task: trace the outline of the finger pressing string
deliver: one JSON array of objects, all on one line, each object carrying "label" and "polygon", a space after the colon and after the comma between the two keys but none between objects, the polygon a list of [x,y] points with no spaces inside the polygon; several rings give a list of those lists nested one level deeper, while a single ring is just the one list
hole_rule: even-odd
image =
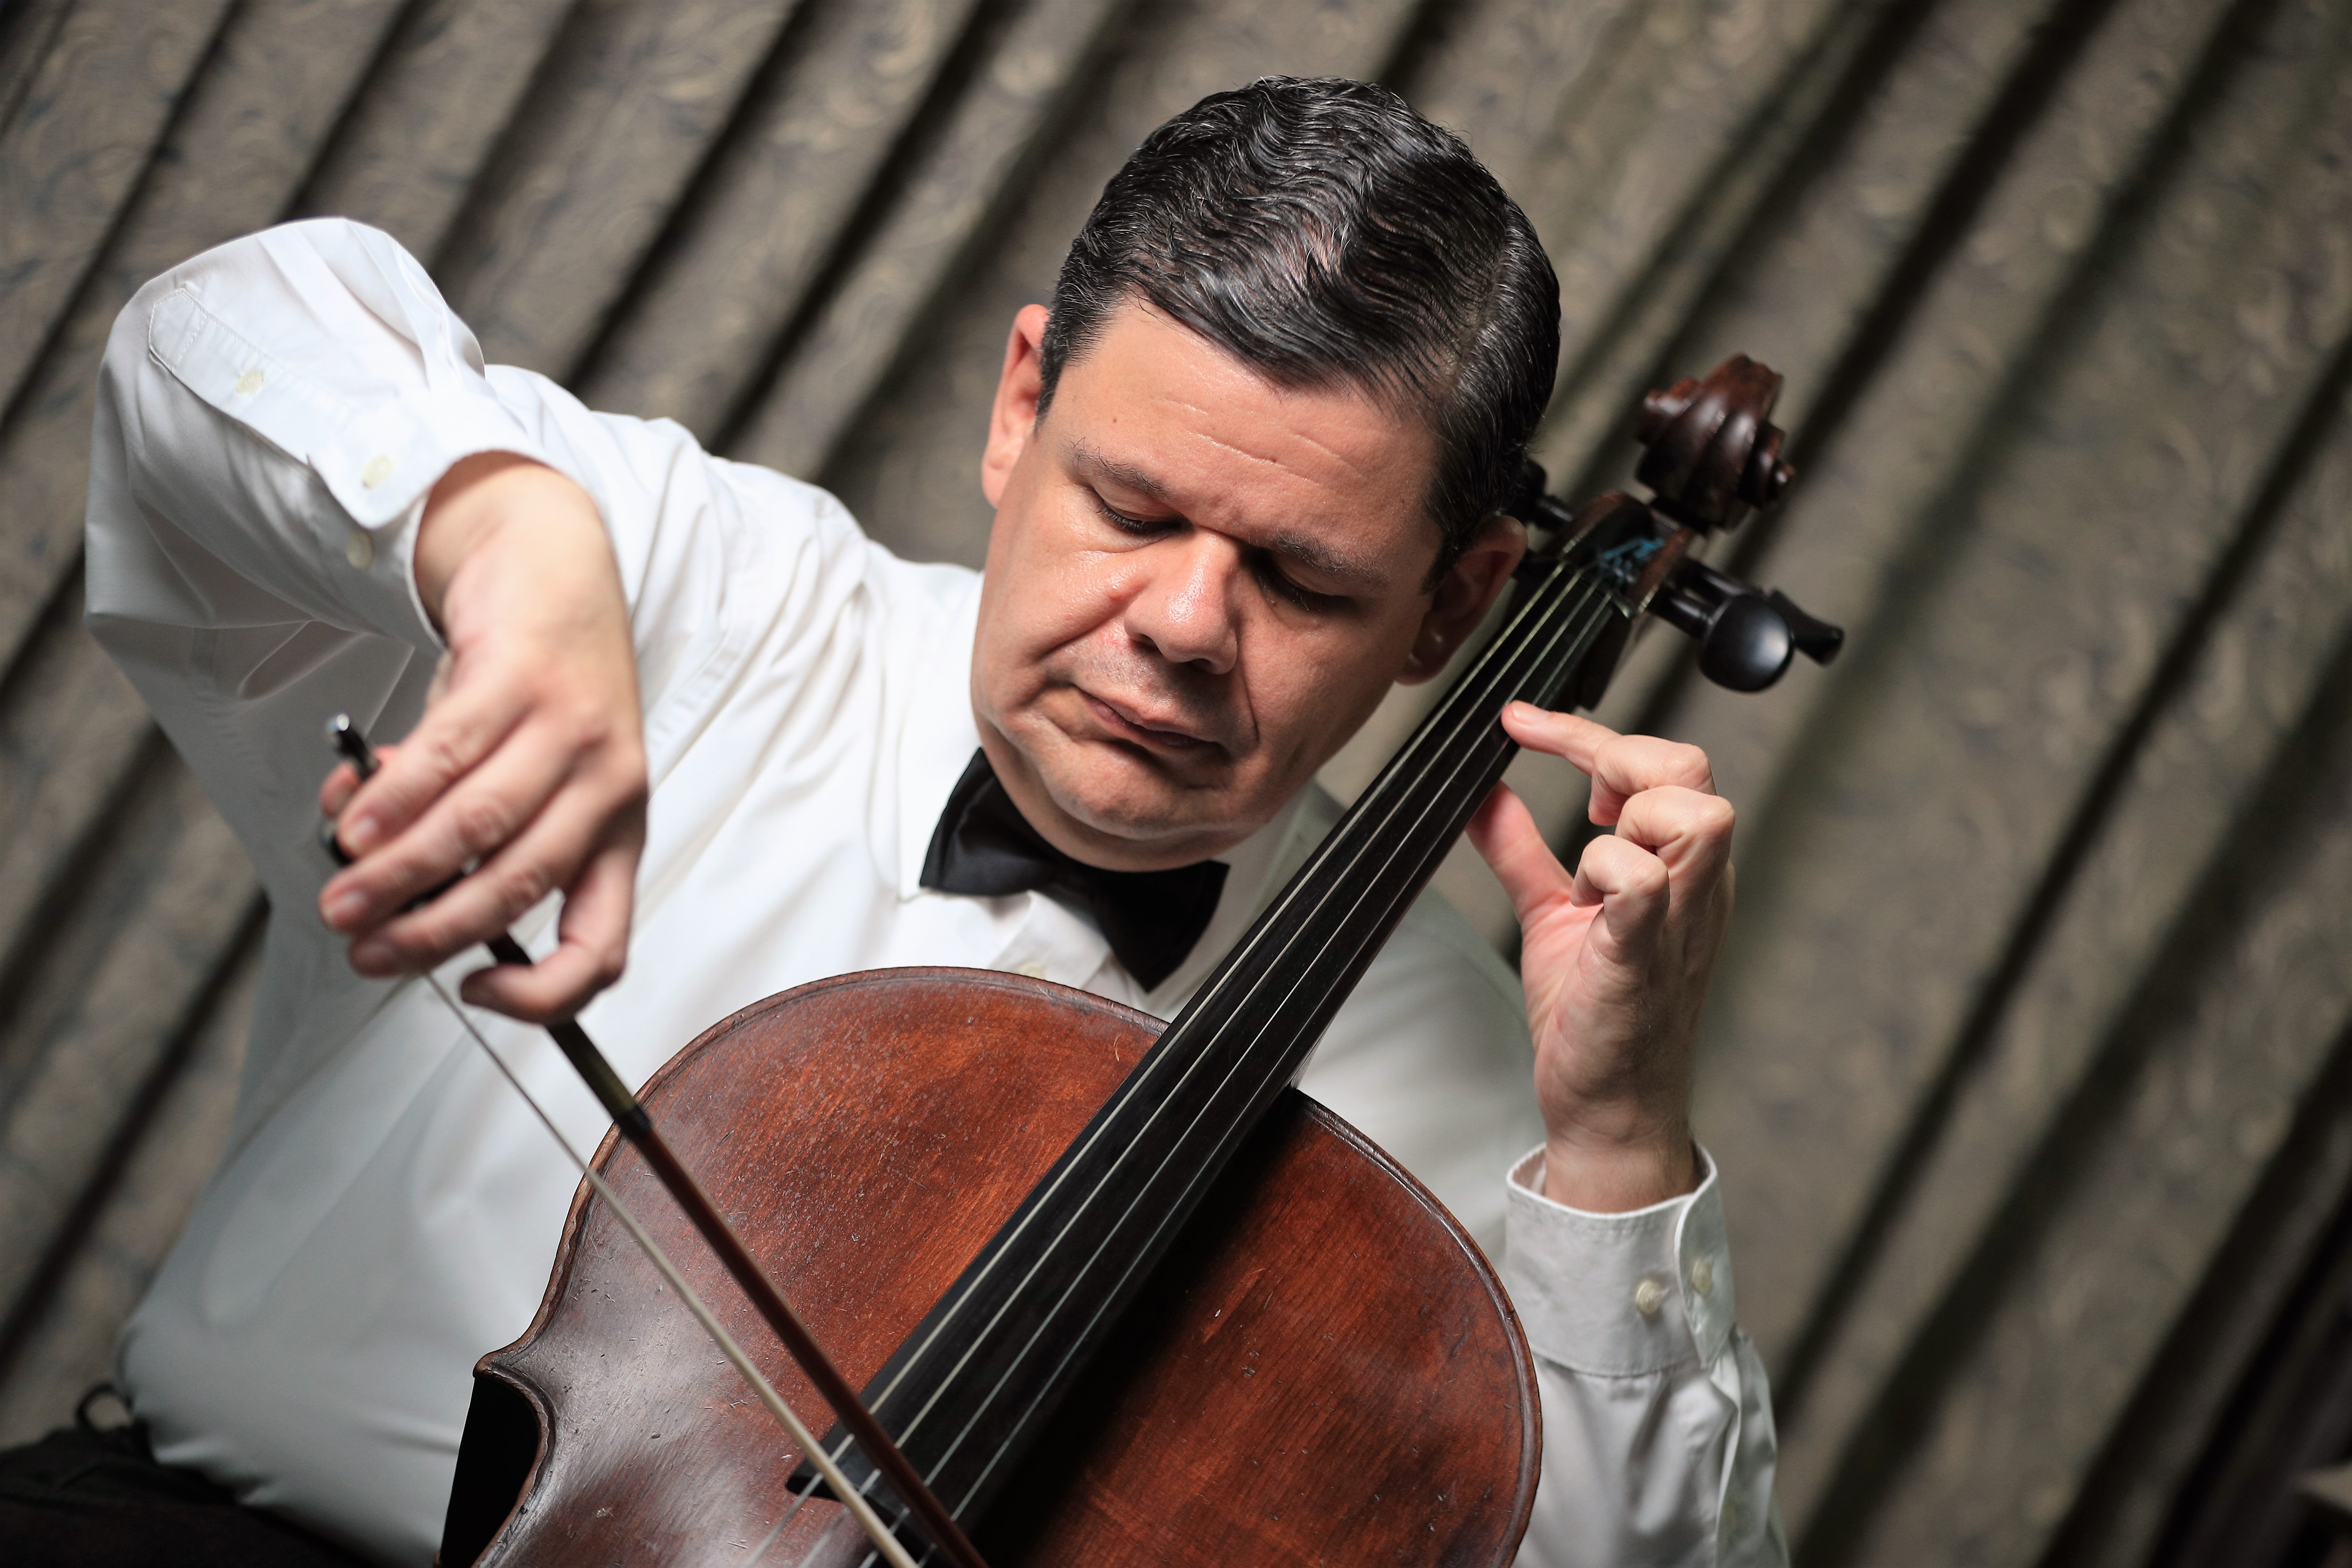
[{"label": "finger pressing string", "polygon": [[1657,855],[1680,879],[1714,878],[1728,863],[1738,815],[1732,806],[1718,796],[1673,785],[1645,791],[1628,802],[1616,825],[1616,836]]}]

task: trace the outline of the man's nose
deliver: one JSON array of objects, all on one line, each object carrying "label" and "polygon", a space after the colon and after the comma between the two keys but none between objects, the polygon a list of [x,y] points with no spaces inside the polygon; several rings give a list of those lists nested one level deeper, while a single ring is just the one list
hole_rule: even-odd
[{"label": "man's nose", "polygon": [[1129,632],[1171,662],[1196,668],[1212,674],[1223,674],[1234,667],[1238,654],[1238,630],[1234,614],[1235,591],[1244,564],[1238,545],[1205,530],[1194,530],[1181,539],[1165,542],[1148,584],[1128,605],[1126,618]]}]

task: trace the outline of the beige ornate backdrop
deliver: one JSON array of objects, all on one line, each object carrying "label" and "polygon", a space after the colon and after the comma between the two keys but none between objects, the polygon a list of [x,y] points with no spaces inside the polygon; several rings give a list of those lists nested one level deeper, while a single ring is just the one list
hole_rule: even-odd
[{"label": "beige ornate backdrop", "polygon": [[[721,451],[821,479],[900,551],[975,562],[984,535],[974,451],[1009,315],[1042,293],[1092,194],[1144,130],[1202,93],[1271,70],[1379,77],[1467,136],[1535,217],[1563,279],[1567,354],[1540,455],[1579,494],[1624,475],[1624,413],[1642,386],[1745,349],[1784,371],[1802,479],[1792,503],[1723,553],[1853,629],[1845,662],[1748,700],[1704,688],[1662,637],[1640,649],[1610,715],[1706,743],[1743,812],[1739,925],[1709,1014],[1699,1122],[1730,1178],[1741,1312],[1775,1369],[1784,1443],[1781,1504],[1806,1562],[1894,1564],[2274,1562],[2297,1515],[2282,1479],[2352,1439],[2344,1236],[2352,1222],[2352,5],[2315,0],[5,0],[0,5],[0,1441],[63,1419],[215,1158],[234,1084],[260,912],[241,854],[79,626],[79,535],[93,363],[110,318],[141,280],[206,245],[289,216],[344,213],[387,228],[425,259],[493,357],[545,370],[603,407],[677,417]],[[1575,781],[1530,771],[1528,786],[1573,842]],[[1445,881],[1491,927],[1496,894],[1458,858]]]}]

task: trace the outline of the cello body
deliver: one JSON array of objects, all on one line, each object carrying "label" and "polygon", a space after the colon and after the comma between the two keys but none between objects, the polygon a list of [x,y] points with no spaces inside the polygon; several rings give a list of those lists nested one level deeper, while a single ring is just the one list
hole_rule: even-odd
[{"label": "cello body", "polygon": [[[1793,478],[1769,416],[1781,378],[1741,355],[1643,402],[1645,503],[1614,492],[1573,511],[1547,495],[1534,463],[1511,512],[1557,541],[1522,562],[1510,613],[1458,680],[1171,1023],[1049,983],[982,971],[899,970],[839,976],[772,997],[706,1031],[633,1099],[572,1023],[553,1030],[618,1123],[597,1157],[605,1177],[796,1412],[826,1405],[783,1343],[821,1372],[886,1464],[842,1450],[845,1485],[868,1489],[889,1465],[959,1562],[997,1564],[1508,1564],[1528,1525],[1541,1443],[1530,1353],[1493,1268],[1425,1190],[1339,1118],[1285,1087],[1517,750],[1497,720],[1509,701],[1595,703],[1636,622],[1651,613],[1698,639],[1700,673],[1738,691],[1770,686],[1798,652],[1827,663],[1843,632],[1690,555],[1696,541],[1778,500]],[[480,1362],[440,1557],[444,1565],[863,1563],[873,1550],[828,1500],[793,1506],[797,1451],[604,1205],[582,1186],[539,1315],[520,1340]],[[906,1521],[874,1527],[898,1552]]]},{"label": "cello body", "polygon": [[[1508,1563],[1525,1529],[1537,1481],[1540,1418],[1530,1356],[1507,1298],[1486,1258],[1423,1187],[1328,1110],[1288,1090],[1262,1121],[982,1520],[974,1539],[992,1564]],[[1090,994],[1018,975],[953,970],[896,970],[840,976],[776,995],[719,1023],[671,1060],[642,1093],[677,1152],[853,1383],[878,1370],[1153,1046],[1160,1021]],[[790,1507],[798,1454],[583,1183],[538,1316],[520,1340],[481,1361],[441,1559],[443,1564],[743,1563]],[[609,1137],[596,1158],[607,1179],[796,1408],[821,1409],[811,1389],[628,1144]],[[857,1563],[870,1546],[821,1497],[801,1507],[760,1562]]]}]

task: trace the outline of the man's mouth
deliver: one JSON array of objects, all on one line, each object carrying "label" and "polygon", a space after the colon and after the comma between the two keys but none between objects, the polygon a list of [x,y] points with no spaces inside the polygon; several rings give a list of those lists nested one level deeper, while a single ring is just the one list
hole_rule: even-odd
[{"label": "man's mouth", "polygon": [[1080,689],[1079,694],[1088,705],[1089,710],[1112,738],[1170,752],[1191,752],[1213,744],[1209,738],[1174,718],[1150,713],[1103,699]]}]

